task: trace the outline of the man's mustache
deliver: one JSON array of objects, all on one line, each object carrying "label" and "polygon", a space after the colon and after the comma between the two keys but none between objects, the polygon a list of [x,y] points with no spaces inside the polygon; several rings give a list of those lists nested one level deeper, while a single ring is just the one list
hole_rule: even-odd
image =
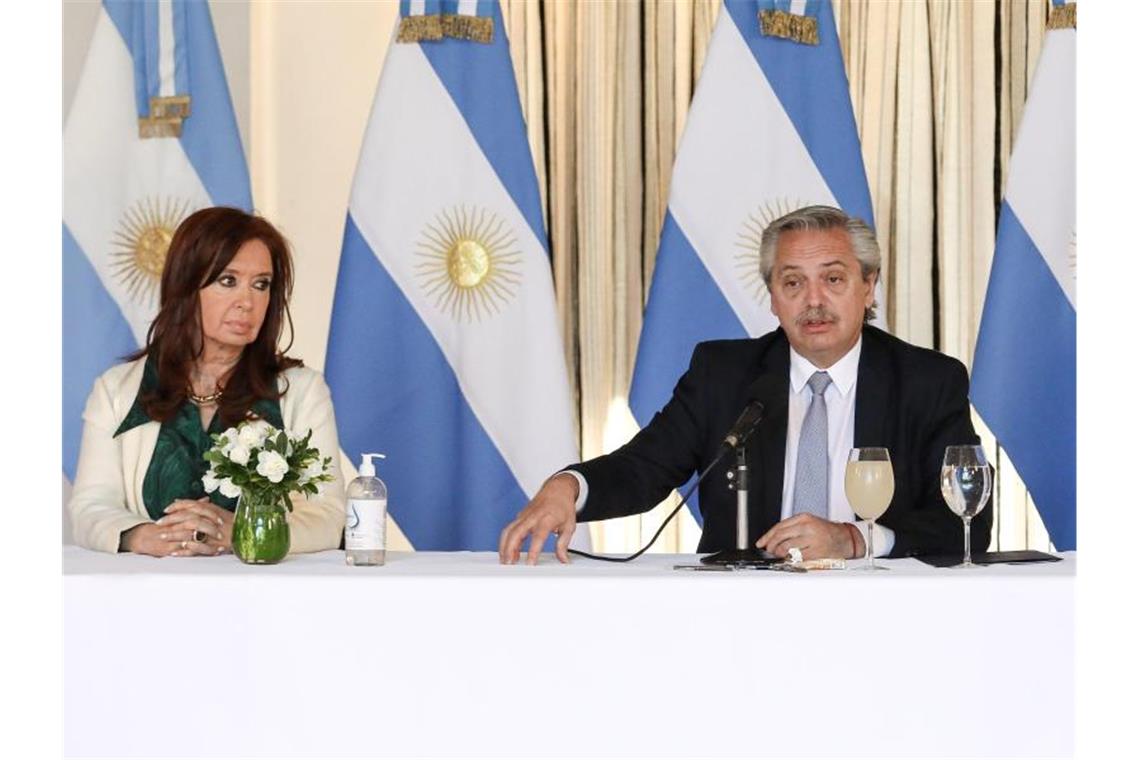
[{"label": "man's mustache", "polygon": [[801,325],[807,322],[832,322],[837,321],[838,316],[823,307],[810,307],[798,315],[795,321],[797,325]]}]

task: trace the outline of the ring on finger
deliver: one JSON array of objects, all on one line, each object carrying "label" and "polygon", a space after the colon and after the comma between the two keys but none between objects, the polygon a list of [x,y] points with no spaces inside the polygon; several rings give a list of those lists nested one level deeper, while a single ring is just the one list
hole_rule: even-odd
[{"label": "ring on finger", "polygon": [[197,543],[202,543],[206,541],[207,535],[204,531],[199,530],[195,530],[192,535],[193,541]]},{"label": "ring on finger", "polygon": [[803,558],[801,548],[792,546],[788,549],[788,558],[792,564],[797,564],[803,561]]}]

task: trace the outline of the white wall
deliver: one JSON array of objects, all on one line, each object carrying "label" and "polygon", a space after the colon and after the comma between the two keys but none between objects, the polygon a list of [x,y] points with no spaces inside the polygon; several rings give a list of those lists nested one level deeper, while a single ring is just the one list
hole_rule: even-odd
[{"label": "white wall", "polygon": [[298,278],[292,303],[296,337],[292,353],[317,369],[323,368],[332,299],[352,177],[383,59],[399,7],[393,2],[314,2],[258,3],[252,7],[251,82],[251,169],[254,199],[259,211],[277,224],[293,245]]}]

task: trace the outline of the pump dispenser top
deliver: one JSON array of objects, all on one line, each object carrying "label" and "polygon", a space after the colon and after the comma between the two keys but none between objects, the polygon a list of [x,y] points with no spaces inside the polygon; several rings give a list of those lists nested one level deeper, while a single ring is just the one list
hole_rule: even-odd
[{"label": "pump dispenser top", "polygon": [[359,476],[364,477],[375,477],[376,471],[372,458],[377,457],[383,459],[387,457],[383,454],[375,453],[366,453],[362,455],[362,459],[359,471]]}]

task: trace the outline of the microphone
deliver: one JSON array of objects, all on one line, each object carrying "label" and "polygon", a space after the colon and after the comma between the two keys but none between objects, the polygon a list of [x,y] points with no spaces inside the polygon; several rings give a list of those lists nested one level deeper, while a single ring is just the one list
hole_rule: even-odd
[{"label": "microphone", "polygon": [[742,446],[758,428],[764,417],[765,406],[774,395],[783,390],[781,379],[771,375],[763,375],[750,385],[747,393],[748,403],[724,438],[721,444],[722,449],[727,450]]},{"label": "microphone", "polygon": [[722,442],[717,461],[729,451],[735,449],[737,461],[736,469],[728,473],[730,490],[735,491],[737,496],[737,526],[736,547],[720,551],[702,558],[702,564],[738,566],[765,566],[780,563],[782,559],[765,551],[747,545],[749,531],[747,510],[748,504],[749,475],[746,460],[744,444],[758,428],[764,417],[765,404],[782,392],[786,393],[783,379],[773,375],[762,375],[750,385],[747,393],[748,403]]}]

